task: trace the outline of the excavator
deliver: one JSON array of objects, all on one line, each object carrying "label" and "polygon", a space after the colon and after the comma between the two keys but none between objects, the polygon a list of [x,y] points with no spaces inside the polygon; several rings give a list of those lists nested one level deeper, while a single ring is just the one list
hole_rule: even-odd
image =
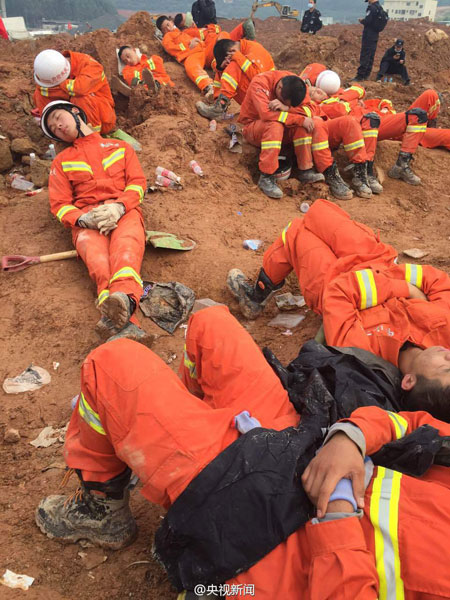
[{"label": "excavator", "polygon": [[253,3],[250,18],[254,18],[253,17],[257,9],[261,7],[274,7],[279,12],[281,19],[290,19],[297,20],[299,15],[299,11],[295,9],[291,9],[291,7],[287,5],[283,5],[275,1],[271,1],[257,0]]}]

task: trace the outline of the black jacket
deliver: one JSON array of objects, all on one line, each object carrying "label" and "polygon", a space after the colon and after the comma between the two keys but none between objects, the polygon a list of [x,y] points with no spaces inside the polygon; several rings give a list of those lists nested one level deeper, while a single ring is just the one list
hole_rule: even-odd
[{"label": "black jacket", "polygon": [[311,12],[308,8],[304,13],[302,21],[301,30],[304,33],[308,33],[312,32],[314,34],[322,28],[322,22],[320,18],[321,14],[317,9],[313,9]]},{"label": "black jacket", "polygon": [[[395,46],[393,46],[387,50],[384,55],[382,59],[382,62],[387,62],[395,64],[399,64],[400,59],[401,60],[405,61],[406,52],[403,49],[399,52],[395,50]],[[398,59],[393,57],[398,56]]]},{"label": "black jacket", "polygon": [[217,24],[216,13],[216,9],[214,0],[198,0],[192,4],[191,12],[195,23],[198,27],[203,27],[209,24]]}]

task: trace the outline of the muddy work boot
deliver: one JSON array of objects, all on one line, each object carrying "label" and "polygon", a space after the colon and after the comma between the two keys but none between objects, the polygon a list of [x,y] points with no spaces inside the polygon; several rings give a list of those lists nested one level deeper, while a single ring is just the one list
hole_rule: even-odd
[{"label": "muddy work boot", "polygon": [[226,112],[229,105],[230,101],[227,97],[220,93],[216,101],[213,105],[209,105],[205,103],[200,101],[196,103],[196,107],[199,114],[204,117],[210,120],[221,120]]},{"label": "muddy work boot", "polygon": [[109,342],[119,339],[127,338],[141,343],[148,347],[152,346],[156,338],[156,336],[152,334],[149,334],[145,331],[132,322],[128,322],[123,328],[118,331],[106,341]]},{"label": "muddy work boot", "polygon": [[155,79],[152,72],[148,69],[144,69],[142,73],[142,79],[144,84],[147,85],[148,90],[150,94],[155,95],[159,90],[158,82]]},{"label": "muddy work boot", "polygon": [[337,166],[334,161],[333,164],[324,171],[325,181],[329,187],[332,195],[341,200],[348,200],[352,198],[353,194],[352,190],[348,187],[342,178],[338,170]]},{"label": "muddy work boot", "polygon": [[122,292],[115,292],[108,296],[100,306],[100,310],[103,316],[107,318],[118,330],[122,329],[128,322],[136,307],[135,301],[128,295]]},{"label": "muddy work boot", "polygon": [[283,198],[283,191],[278,186],[275,179],[274,175],[272,175],[261,173],[258,182],[258,186],[264,194],[271,198],[278,199]]},{"label": "muddy work boot", "polygon": [[325,177],[322,173],[318,173],[314,168],[312,168],[305,170],[299,170],[298,180],[303,183],[313,183],[325,181]]},{"label": "muddy work boot", "polygon": [[248,319],[256,319],[275,292],[282,288],[284,284],[284,280],[278,284],[274,284],[265,273],[264,269],[260,270],[257,281],[254,286],[250,284],[242,271],[238,269],[233,269],[229,271],[227,278],[227,285],[232,294],[238,299],[241,312]]},{"label": "muddy work boot", "polygon": [[[129,507],[129,491],[123,485],[121,490],[111,490],[110,495],[106,493],[98,494],[86,488],[95,482],[82,482],[81,486],[72,496],[52,495],[45,498],[39,503],[35,515],[36,523],[40,530],[50,538],[65,542],[75,543],[79,540],[83,539],[107,549],[117,550],[126,546],[133,542],[137,534],[137,526]],[[106,483],[113,482],[119,478],[124,479],[124,473]],[[103,483],[95,483],[96,487],[105,487]],[[128,468],[125,472],[129,480],[130,472]]]},{"label": "muddy work boot", "polygon": [[247,40],[251,40],[249,41],[255,40],[256,36],[256,32],[254,23],[252,19],[248,18],[243,24],[243,28],[244,36]]},{"label": "muddy work boot", "polygon": [[400,151],[396,164],[391,168],[388,172],[389,177],[396,179],[400,179],[411,185],[421,185],[421,179],[411,170],[410,163],[412,162],[413,158],[412,154],[407,152]]},{"label": "muddy work boot", "polygon": [[131,94],[131,87],[128,86],[121,78],[116,75],[114,75],[111,80],[111,87],[112,91],[117,92],[125,96],[125,97],[129,97]]},{"label": "muddy work boot", "polygon": [[103,339],[106,339],[118,332],[118,329],[115,327],[113,322],[108,318],[103,315],[96,325],[95,328],[96,333]]},{"label": "muddy work boot", "polygon": [[367,164],[367,180],[370,188],[374,194],[380,194],[383,192],[383,188],[378,180],[374,169],[374,165],[373,161],[367,161],[366,166]]},{"label": "muddy work boot", "polygon": [[372,197],[372,191],[369,185],[367,175],[367,171],[366,162],[361,163],[354,163],[352,183],[358,197],[369,199]]}]

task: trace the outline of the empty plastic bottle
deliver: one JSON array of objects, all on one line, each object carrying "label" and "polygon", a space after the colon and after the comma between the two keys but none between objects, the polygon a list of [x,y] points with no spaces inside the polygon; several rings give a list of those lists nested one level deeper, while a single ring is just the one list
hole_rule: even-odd
[{"label": "empty plastic bottle", "polygon": [[29,158],[30,156],[30,166],[32,165],[36,158],[36,157],[35,153],[30,153]]},{"label": "empty plastic bottle", "polygon": [[202,169],[199,164],[195,160],[191,160],[189,164],[194,173],[200,176],[203,176],[204,174]]},{"label": "empty plastic bottle", "polygon": [[56,152],[54,144],[49,144],[49,148],[48,149],[44,155],[44,158],[48,160],[53,160],[56,156]]},{"label": "empty plastic bottle", "polygon": [[181,188],[180,184],[167,177],[161,175],[157,175],[156,180],[156,184],[162,187],[177,189]]},{"label": "empty plastic bottle", "polygon": [[34,185],[33,183],[25,179],[23,175],[17,173],[12,176],[11,181],[11,187],[15,189],[24,191],[28,191],[33,189]]},{"label": "empty plastic bottle", "polygon": [[155,169],[155,172],[156,176],[162,176],[166,178],[170,179],[176,182],[176,183],[180,183],[182,178],[178,176],[173,172],[163,167],[159,166]]}]

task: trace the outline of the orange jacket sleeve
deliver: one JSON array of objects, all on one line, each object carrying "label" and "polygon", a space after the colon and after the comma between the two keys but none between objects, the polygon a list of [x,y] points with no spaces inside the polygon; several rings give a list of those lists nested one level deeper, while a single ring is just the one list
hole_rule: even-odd
[{"label": "orange jacket sleeve", "polygon": [[338,97],[332,97],[320,103],[320,107],[327,117],[331,119],[337,118],[342,116],[346,116],[350,113],[352,109],[349,103],[345,101],[341,101]]},{"label": "orange jacket sleeve", "polygon": [[337,94],[337,97],[341,100],[349,102],[355,100],[359,100],[365,97],[365,88],[357,84],[355,84],[350,87]]},{"label": "orange jacket sleeve", "polygon": [[450,309],[450,277],[444,272],[429,265],[419,265],[405,264],[400,266],[404,271],[406,280],[420,288],[427,297],[430,302],[437,303],[445,308]]},{"label": "orange jacket sleeve", "polygon": [[[105,82],[105,74],[102,65],[91,57],[80,53],[74,53],[79,55],[71,59],[76,62],[76,67],[79,74],[73,79],[68,79],[61,83],[59,87],[66,91],[71,96],[84,96],[97,90]],[[73,70],[74,65],[71,66]]]},{"label": "orange jacket sleeve", "polygon": [[305,530],[311,554],[308,597],[312,600],[376,600],[378,596],[378,577],[374,557],[367,548],[365,539],[361,525],[357,517],[348,517],[332,521],[315,524],[310,522],[306,524]]},{"label": "orange jacket sleeve", "polygon": [[179,31],[173,31],[165,34],[162,41],[162,44],[167,53],[175,58],[178,62],[182,62],[193,51],[189,47],[189,45],[182,35],[181,37]]},{"label": "orange jacket sleeve", "polygon": [[232,99],[235,95],[241,81],[241,79],[244,75],[237,63],[231,62],[222,73],[220,80],[220,92],[228,98]]},{"label": "orange jacket sleeve", "polygon": [[53,160],[50,171],[49,180],[49,193],[50,209],[53,215],[66,227],[75,227],[78,219],[84,212],[73,205],[73,190],[70,181],[67,177],[62,168],[60,155]]},{"label": "orange jacket sleeve", "polygon": [[305,117],[298,113],[282,111],[273,111],[269,109],[269,98],[267,94],[267,90],[259,84],[253,91],[253,103],[255,108],[258,113],[259,117],[262,121],[277,121],[282,123],[287,126],[298,125],[302,125],[304,121]]},{"label": "orange jacket sleeve", "polygon": [[354,346],[371,351],[369,340],[362,326],[360,315],[360,311],[374,307],[394,297],[401,298],[409,298],[409,290],[406,280],[394,279],[388,277],[371,269],[362,269],[364,270],[347,273],[335,278],[326,288],[323,300],[323,320],[326,339],[329,345],[344,346]]},{"label": "orange jacket sleeve", "polygon": [[132,66],[128,65],[123,68],[122,72],[122,76],[125,82],[129,85],[131,85],[132,81],[135,76],[136,66]]},{"label": "orange jacket sleeve", "polygon": [[261,72],[261,68],[256,64],[250,60],[240,51],[233,52],[232,63],[236,63],[239,68],[250,80]]},{"label": "orange jacket sleeve", "polygon": [[146,179],[139,161],[133,148],[126,143],[125,152],[125,169],[126,173],[125,177],[126,181],[125,191],[115,200],[110,201],[123,203],[127,212],[137,207],[142,203],[146,189]]},{"label": "orange jacket sleeve", "polygon": [[444,422],[436,419],[426,412],[422,411],[407,412],[403,411],[398,413],[384,410],[378,407],[361,407],[354,411],[349,419],[342,420],[345,422],[350,422],[360,428],[364,436],[366,443],[366,454],[370,455],[376,452],[385,444],[403,437],[423,425],[428,424],[438,430],[440,434],[446,436],[450,435],[450,424]]}]

